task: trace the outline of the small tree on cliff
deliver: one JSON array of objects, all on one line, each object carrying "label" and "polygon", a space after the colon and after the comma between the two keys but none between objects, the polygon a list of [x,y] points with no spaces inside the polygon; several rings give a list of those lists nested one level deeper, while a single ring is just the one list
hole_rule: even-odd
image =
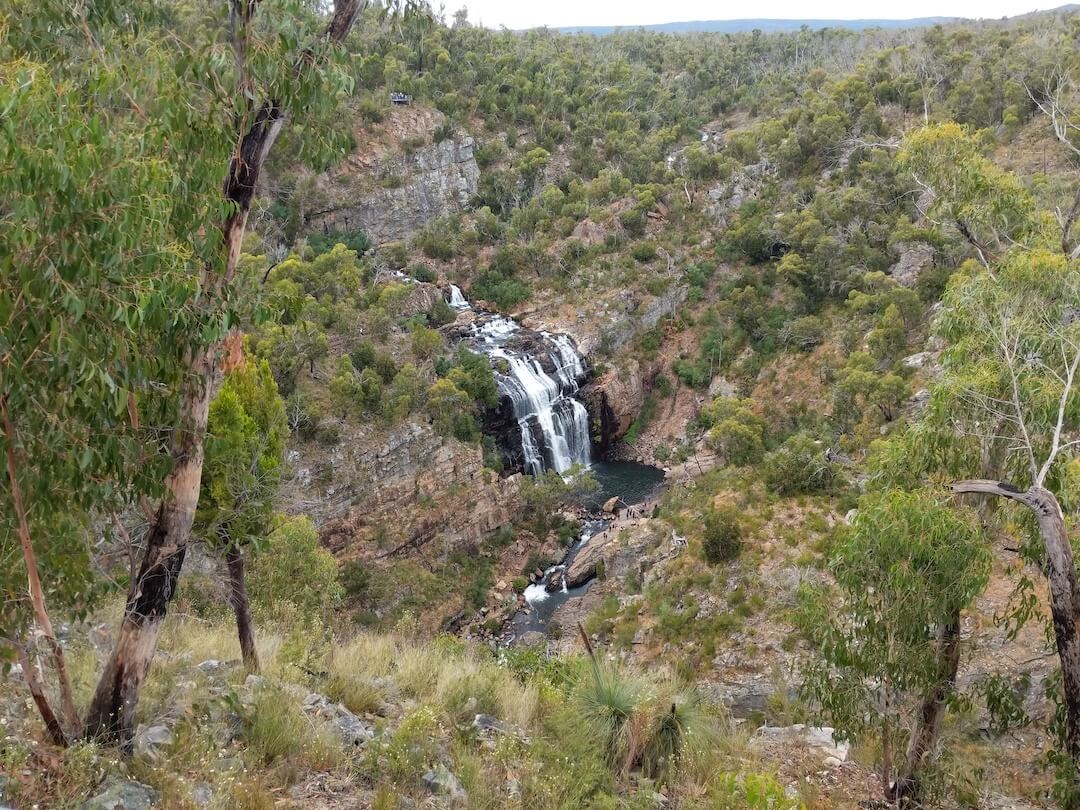
[{"label": "small tree on cliff", "polygon": [[[884,792],[892,797],[909,796],[918,791],[919,779],[936,739],[944,710],[953,693],[960,652],[960,614],[986,586],[991,560],[973,516],[961,514],[929,493],[893,490],[862,497],[853,525],[840,529],[830,557],[830,568],[842,596],[838,610],[830,606],[838,603],[815,588],[802,593],[800,623],[822,656],[807,669],[804,691],[820,705],[840,732],[851,739],[876,730],[882,746],[881,779]],[[907,755],[899,766],[894,766],[894,751],[903,742],[907,725]]]},{"label": "small tree on cliff", "polygon": [[244,573],[244,554],[259,549],[269,533],[275,499],[279,489],[284,448],[288,432],[284,404],[278,393],[268,362],[249,362],[230,371],[210,407],[205,461],[196,523],[198,531],[224,559],[228,572],[230,605],[234,611],[243,661],[248,670],[258,671],[259,666]]}]

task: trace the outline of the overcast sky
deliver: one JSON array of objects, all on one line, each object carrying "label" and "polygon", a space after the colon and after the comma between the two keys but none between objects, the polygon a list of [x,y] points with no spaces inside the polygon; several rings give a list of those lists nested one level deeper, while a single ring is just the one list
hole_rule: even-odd
[{"label": "overcast sky", "polygon": [[1054,8],[1068,0],[1032,5],[1039,0],[910,0],[888,4],[869,4],[861,0],[757,0],[748,3],[701,0],[667,0],[663,2],[635,0],[444,0],[447,17],[463,5],[467,7],[470,21],[494,28],[501,26],[517,29],[541,26],[616,25],[631,26],[657,23],[740,18],[827,19],[886,18],[903,19],[928,16],[949,16],[990,18],[1027,13],[1038,8]]}]

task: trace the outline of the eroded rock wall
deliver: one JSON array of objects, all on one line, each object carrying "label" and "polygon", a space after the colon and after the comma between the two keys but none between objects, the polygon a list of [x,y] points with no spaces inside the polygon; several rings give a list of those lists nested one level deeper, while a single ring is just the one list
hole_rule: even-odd
[{"label": "eroded rock wall", "polygon": [[437,537],[448,546],[469,545],[509,522],[516,506],[520,475],[503,478],[484,466],[481,449],[436,434],[429,425],[409,424],[378,434],[357,431],[346,437],[330,454],[320,454],[317,468],[305,466],[306,458],[291,453],[296,475],[290,487],[290,498],[318,519],[324,544],[341,557],[375,557],[400,548],[402,553],[422,548]]},{"label": "eroded rock wall", "polygon": [[[378,245],[404,239],[435,219],[463,210],[477,191],[480,171],[474,156],[474,140],[466,136],[459,139],[452,139],[386,159],[376,173],[382,180],[385,186],[364,191],[345,185],[335,185],[325,189],[330,205],[309,217],[308,230],[365,230]],[[391,181],[400,185],[386,187]]]}]

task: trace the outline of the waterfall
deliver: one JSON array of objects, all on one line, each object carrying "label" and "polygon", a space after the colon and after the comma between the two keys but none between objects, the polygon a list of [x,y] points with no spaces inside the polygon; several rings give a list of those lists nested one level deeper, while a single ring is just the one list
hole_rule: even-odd
[{"label": "waterfall", "polygon": [[[585,364],[573,343],[567,336],[526,330],[509,318],[492,314],[475,324],[468,342],[473,349],[487,356],[491,361],[499,391],[510,404],[519,428],[523,471],[535,475],[551,468],[562,474],[575,464],[588,465],[591,459],[591,443],[587,410],[576,397],[580,381],[586,374]],[[469,304],[456,286],[451,285],[450,305],[460,309],[469,308]]]},{"label": "waterfall", "polygon": [[453,308],[459,310],[466,310],[471,309],[470,305],[463,295],[458,285],[450,284],[451,295],[448,303]]}]

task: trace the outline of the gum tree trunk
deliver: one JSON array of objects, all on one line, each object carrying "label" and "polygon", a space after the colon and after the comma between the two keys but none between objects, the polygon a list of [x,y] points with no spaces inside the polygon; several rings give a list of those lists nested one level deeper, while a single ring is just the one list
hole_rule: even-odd
[{"label": "gum tree trunk", "polygon": [[954,690],[959,667],[961,646],[960,614],[957,610],[947,624],[942,627],[939,634],[937,656],[939,672],[939,679],[931,692],[924,697],[916,719],[916,725],[910,737],[903,769],[890,792],[890,799],[897,800],[918,797],[921,788],[920,779],[927,757],[933,749],[940,733],[940,727],[949,697]]},{"label": "gum tree trunk", "polygon": [[1008,483],[990,480],[969,480],[953,483],[952,490],[956,493],[978,493],[1000,496],[1023,504],[1034,512],[1047,555],[1049,588],[1055,640],[1061,666],[1066,714],[1066,746],[1075,763],[1080,761],[1080,592],[1078,588],[1074,557],[1059,502],[1053,493],[1042,487],[1021,490]]},{"label": "gum tree trunk", "polygon": [[149,670],[169,603],[174,595],[185,556],[199,494],[203,459],[203,446],[213,379],[214,351],[213,346],[203,351],[189,363],[192,373],[185,387],[179,430],[174,440],[172,469],[165,481],[165,493],[150,528],[136,580],[128,598],[116,644],[99,681],[86,718],[86,733],[88,737],[120,742],[126,748],[131,742],[139,690]]},{"label": "gum tree trunk", "polygon": [[[128,600],[117,641],[98,684],[85,722],[88,737],[120,742],[126,749],[133,738],[136,707],[140,690],[154,656],[168,605],[174,595],[187,548],[199,495],[203,461],[203,448],[219,344],[214,343],[189,357],[187,379],[182,389],[178,426],[171,451],[173,466],[164,483],[164,494],[148,533],[147,544],[139,569],[137,584]],[[286,121],[286,110],[277,99],[269,99],[238,117],[237,145],[231,157],[223,192],[233,209],[221,226],[223,237],[220,262],[204,269],[201,288],[210,306],[216,306],[236,271],[249,212],[262,167]],[[259,3],[249,0],[231,0],[232,41],[238,74],[243,79],[248,41],[248,28]],[[333,17],[317,44],[339,44],[351,29],[365,0],[336,0]],[[320,58],[316,49],[308,48],[298,55],[293,66],[297,77]]]}]

